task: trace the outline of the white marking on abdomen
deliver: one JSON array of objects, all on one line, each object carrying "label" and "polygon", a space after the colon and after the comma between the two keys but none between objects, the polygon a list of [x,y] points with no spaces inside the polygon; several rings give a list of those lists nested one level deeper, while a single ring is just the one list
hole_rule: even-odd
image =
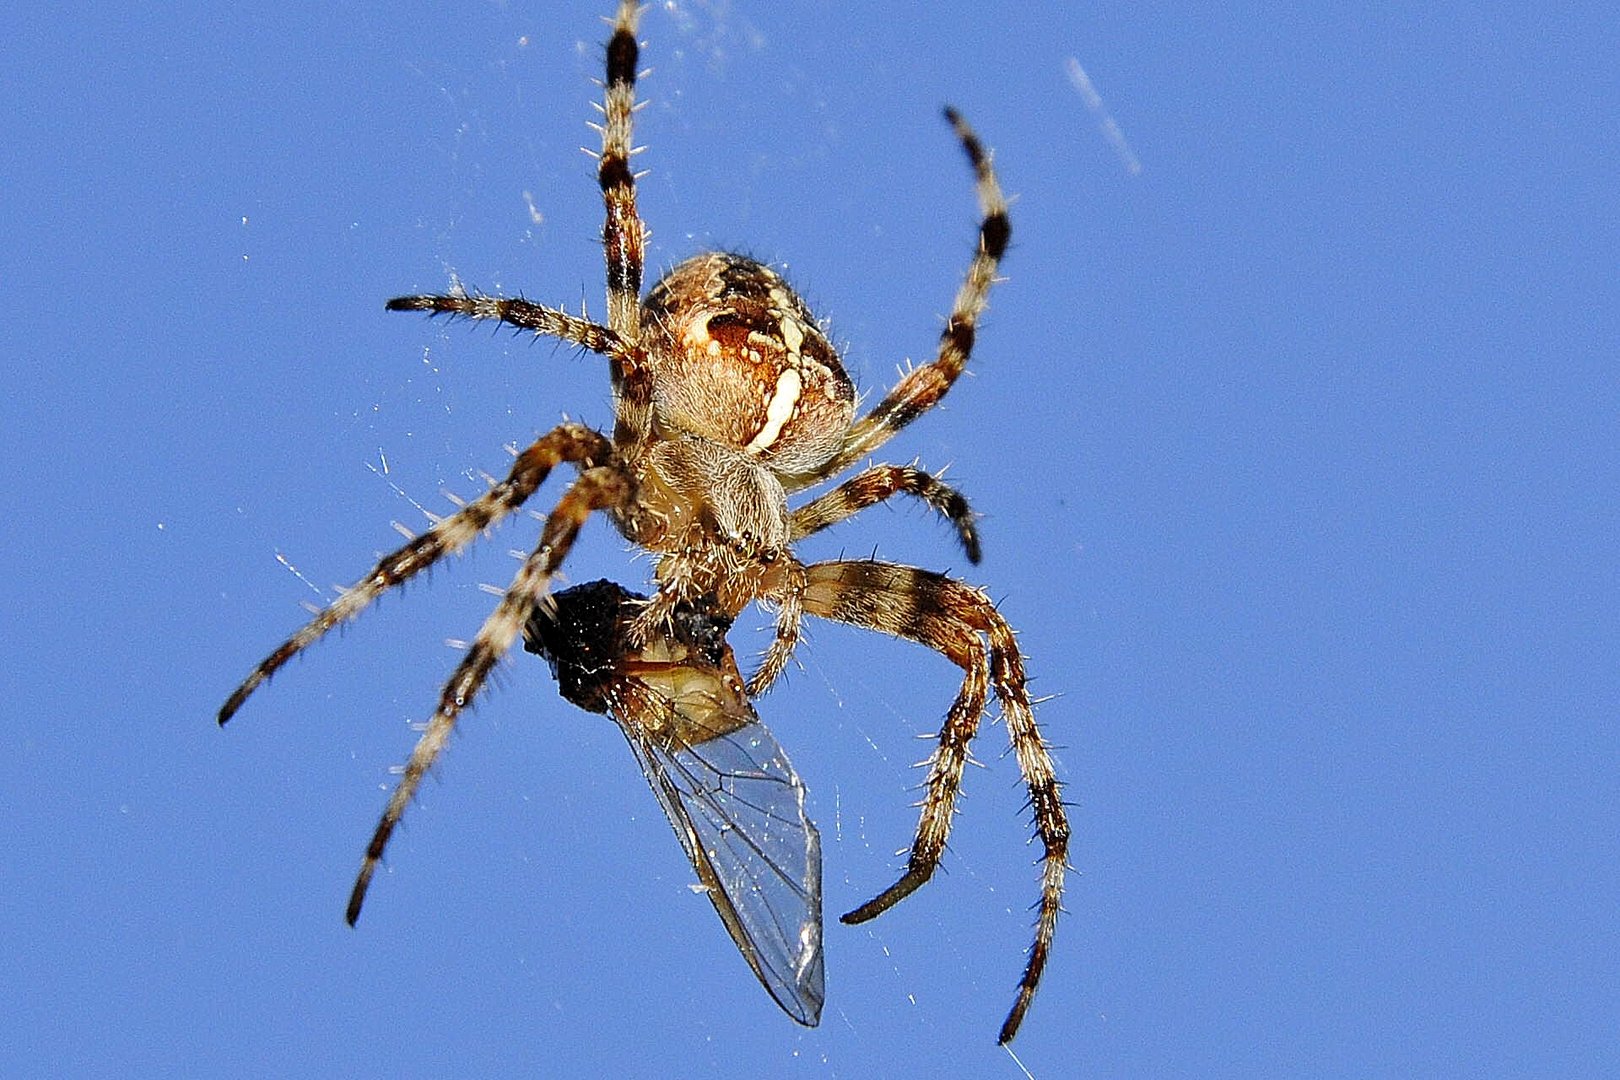
[{"label": "white marking on abdomen", "polygon": [[768,449],[778,438],[784,426],[792,416],[802,390],[802,379],[796,368],[788,367],[783,370],[778,377],[774,391],[767,407],[765,423],[745,449],[749,452],[756,453]]}]

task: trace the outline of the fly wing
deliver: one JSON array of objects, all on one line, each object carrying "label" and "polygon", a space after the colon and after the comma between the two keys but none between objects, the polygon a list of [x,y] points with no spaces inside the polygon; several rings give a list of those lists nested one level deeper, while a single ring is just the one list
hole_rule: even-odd
[{"label": "fly wing", "polygon": [[[745,960],[777,1003],[800,1024],[816,1026],[824,1001],[821,902],[821,859],[819,834],[805,812],[805,789],[786,755],[740,693],[717,697],[687,689],[672,695],[663,683],[668,671],[636,679],[609,711],[621,726],[716,911]],[[649,712],[665,713],[672,725],[645,724]],[[707,677],[711,669],[675,668],[674,673]]]}]

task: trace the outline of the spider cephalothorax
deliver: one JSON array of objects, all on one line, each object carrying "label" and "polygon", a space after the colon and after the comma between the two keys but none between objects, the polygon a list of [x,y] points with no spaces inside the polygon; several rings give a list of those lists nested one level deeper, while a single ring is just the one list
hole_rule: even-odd
[{"label": "spider cephalothorax", "polygon": [[[494,320],[572,343],[607,358],[616,406],[612,438],[579,423],[563,423],[520,452],[507,478],[391,555],[266,658],[221,708],[223,724],[262,681],[329,630],[360,613],[378,595],[466,545],[524,504],[558,464],[579,470],[546,519],[541,538],[452,674],[371,839],[347,909],[352,924],[390,835],[461,714],[534,616],[585,520],[601,510],[629,540],[657,557],[657,589],[643,605],[622,592],[603,591],[601,605],[613,621],[591,624],[594,598],[571,594],[549,654],[585,681],[636,743],[648,731],[679,731],[693,717],[717,717],[751,732],[759,726],[745,698],[734,697],[731,652],[698,647],[692,626],[726,626],[751,602],[777,608],[776,636],[745,689],[750,698],[769,688],[793,655],[805,613],[891,634],[934,648],[964,670],[963,684],[939,731],[908,866],[897,882],[843,919],[858,923],[881,913],[930,878],[943,853],[972,738],[992,692],[1001,706],[1044,850],[1034,942],[1000,1041],[1014,1036],[1044,969],[1060,907],[1069,831],[1050,755],[1035,723],[1014,633],[982,592],[938,573],[871,559],[802,564],[793,544],[897,494],[919,498],[952,522],[971,562],[980,556],[973,516],[961,495],[916,467],[873,464],[800,506],[789,507],[789,496],[842,474],[943,398],[964,368],[1011,228],[988,152],[954,109],[945,112],[973,168],[981,214],[977,242],[932,362],[912,368],[866,415],[855,417],[855,388],[804,301],[771,268],[739,255],[707,252],[682,261],[641,297],[645,239],[630,162],[638,55],[636,0],[621,0],[607,49],[598,176],[606,213],[607,320],[604,325],[526,300],[457,293],[396,297],[387,308]],[[800,950],[792,973],[755,971],[796,1019],[812,1024],[819,1013],[819,893],[815,894],[814,956]],[[710,687],[715,697],[708,704],[676,701],[681,686]],[[587,671],[575,662],[604,649],[613,663]],[[671,764],[703,759],[702,746],[692,745]],[[701,874],[701,845],[687,844]],[[814,838],[814,829],[802,821],[796,835]],[[653,753],[677,752],[653,739]]]}]

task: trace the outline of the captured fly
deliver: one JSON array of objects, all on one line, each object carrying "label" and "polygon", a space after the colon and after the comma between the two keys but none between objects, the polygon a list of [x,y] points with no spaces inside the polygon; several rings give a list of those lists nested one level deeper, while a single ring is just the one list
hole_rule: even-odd
[{"label": "captured fly", "polygon": [[762,724],[744,692],[744,684],[725,636],[731,621],[682,603],[664,628],[642,647],[630,647],[628,628],[646,599],[604,579],[556,593],[538,608],[525,629],[525,649],[548,659],[563,698],[588,711],[608,714],[619,725],[716,910],[744,959],[777,1003],[799,1024],[816,1026],[824,1001],[820,836],[805,811],[805,789],[782,748]]}]

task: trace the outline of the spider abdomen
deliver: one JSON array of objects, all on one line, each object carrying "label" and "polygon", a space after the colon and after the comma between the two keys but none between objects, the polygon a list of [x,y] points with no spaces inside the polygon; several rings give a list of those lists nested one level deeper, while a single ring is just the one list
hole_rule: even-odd
[{"label": "spider abdomen", "polygon": [[780,276],[758,261],[728,253],[707,253],[683,261],[653,287],[642,306],[642,340],[652,369],[655,419],[666,432],[696,435],[749,454],[778,475],[808,472],[834,455],[854,415],[855,390],[837,355],[802,300]]}]

